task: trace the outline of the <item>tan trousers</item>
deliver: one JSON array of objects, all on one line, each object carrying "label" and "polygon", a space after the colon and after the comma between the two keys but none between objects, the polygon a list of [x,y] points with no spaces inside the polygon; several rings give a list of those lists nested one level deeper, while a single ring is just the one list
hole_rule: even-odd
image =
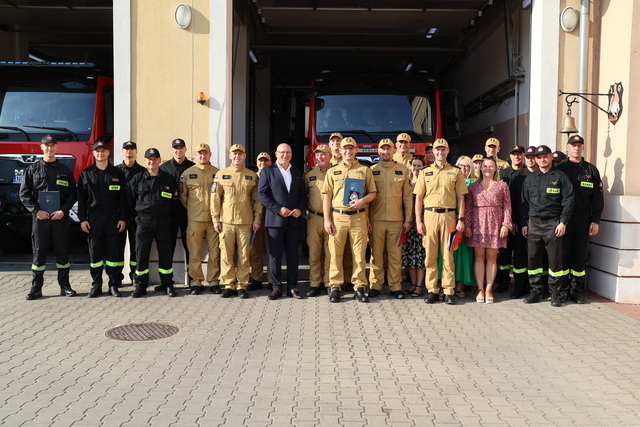
[{"label": "tan trousers", "polygon": [[[252,231],[252,224],[244,225],[234,225],[223,223],[220,235],[221,278],[221,280],[227,289],[246,289],[248,285],[250,274],[250,242]],[[237,247],[238,260],[237,271],[234,265],[234,256]]]},{"label": "tan trousers", "polygon": [[424,223],[427,231],[423,239],[426,254],[425,258],[426,278],[425,282],[428,292],[439,293],[437,263],[438,249],[440,248],[443,260],[442,281],[443,292],[447,295],[453,295],[455,290],[455,270],[453,252],[446,249],[449,235],[455,228],[457,215],[454,211],[443,213],[437,213],[430,211],[424,211]]},{"label": "tan trousers", "polygon": [[323,283],[329,286],[330,269],[329,240],[329,236],[324,229],[324,221],[323,217],[310,213],[307,223],[307,244],[309,248],[310,284],[311,287],[318,287]]},{"label": "tan trousers", "polygon": [[402,275],[401,271],[402,265],[402,246],[398,247],[397,242],[403,225],[403,221],[372,221],[372,233],[369,237],[369,241],[371,248],[370,269],[370,281],[371,289],[380,290],[384,283],[384,270],[385,264],[384,259],[385,247],[388,258],[387,267],[387,280],[391,291],[398,291],[402,290]]},{"label": "tan trousers", "polygon": [[202,267],[201,254],[203,244],[203,240],[206,241],[208,253],[207,272],[206,280],[210,286],[218,286],[220,275],[220,254],[219,235],[214,229],[213,222],[205,222],[189,221],[187,228],[187,245],[189,252],[189,274],[192,279],[191,286],[202,286],[202,281],[205,279]]},{"label": "tan trousers", "polygon": [[348,215],[337,213],[332,214],[333,222],[335,229],[334,234],[329,237],[329,249],[331,258],[330,267],[330,284],[331,288],[341,288],[345,281],[345,277],[343,265],[343,256],[346,250],[348,250],[347,243],[349,241],[353,256],[353,272],[351,278],[354,290],[360,287],[367,287],[368,284],[365,271],[366,265],[365,255],[367,244],[367,217],[365,212],[352,215]]}]

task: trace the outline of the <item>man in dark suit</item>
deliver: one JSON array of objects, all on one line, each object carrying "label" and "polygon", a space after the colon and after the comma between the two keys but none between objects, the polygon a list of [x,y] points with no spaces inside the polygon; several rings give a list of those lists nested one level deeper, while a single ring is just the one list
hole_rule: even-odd
[{"label": "man in dark suit", "polygon": [[288,144],[280,144],[276,151],[276,162],[270,166],[263,169],[260,177],[258,189],[258,198],[265,208],[266,213],[265,222],[268,232],[270,255],[270,273],[273,284],[273,290],[268,299],[274,300],[282,297],[282,253],[284,248],[287,261],[287,295],[299,299],[303,298],[297,289],[298,271],[298,251],[301,229],[303,224],[302,211],[307,205],[307,196],[302,171],[291,166],[292,151]]}]

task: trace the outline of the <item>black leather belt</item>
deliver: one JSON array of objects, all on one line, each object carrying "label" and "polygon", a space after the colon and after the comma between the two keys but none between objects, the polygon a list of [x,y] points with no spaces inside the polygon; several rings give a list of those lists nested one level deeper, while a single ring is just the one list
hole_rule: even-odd
[{"label": "black leather belt", "polygon": [[424,209],[428,211],[431,211],[437,213],[444,213],[448,212],[455,211],[455,209],[441,208],[435,208],[425,207]]},{"label": "black leather belt", "polygon": [[315,215],[322,217],[323,217],[323,213],[316,212],[312,210],[309,210],[308,208],[308,212]]},{"label": "black leather belt", "polygon": [[340,213],[346,215],[351,215],[359,213],[365,212],[365,208],[355,211],[344,211],[334,208],[333,207],[332,211],[338,213]]}]

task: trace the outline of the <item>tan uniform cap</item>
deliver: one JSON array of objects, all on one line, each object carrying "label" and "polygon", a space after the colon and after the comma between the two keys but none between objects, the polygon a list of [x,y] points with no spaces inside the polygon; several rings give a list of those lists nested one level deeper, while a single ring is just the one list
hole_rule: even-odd
[{"label": "tan uniform cap", "polygon": [[444,147],[449,148],[448,142],[444,139],[442,138],[438,138],[433,144],[433,148]]},{"label": "tan uniform cap", "polygon": [[341,142],[340,146],[342,147],[349,146],[353,146],[357,147],[357,144],[354,138],[350,137],[345,137]]},{"label": "tan uniform cap", "polygon": [[314,149],[314,153],[320,151],[320,152],[324,152],[330,154],[331,154],[331,150],[327,145],[321,144],[323,145],[319,145]]},{"label": "tan uniform cap", "polygon": [[244,147],[242,145],[238,144],[233,144],[230,148],[229,152],[231,153],[238,150],[244,152],[242,153],[246,153],[246,151]]},{"label": "tan uniform cap", "polygon": [[211,152],[210,146],[208,144],[202,143],[197,146],[195,151],[197,152],[202,151]]},{"label": "tan uniform cap", "polygon": [[262,158],[266,158],[270,161],[272,161],[271,157],[270,156],[267,152],[261,152],[257,157],[257,161],[258,161]]},{"label": "tan uniform cap", "polygon": [[409,134],[405,133],[402,133],[398,135],[396,139],[397,142],[402,141],[412,142],[411,141],[411,137]]},{"label": "tan uniform cap", "polygon": [[496,147],[500,147],[500,141],[496,138],[493,137],[486,140],[485,146],[495,145]]}]

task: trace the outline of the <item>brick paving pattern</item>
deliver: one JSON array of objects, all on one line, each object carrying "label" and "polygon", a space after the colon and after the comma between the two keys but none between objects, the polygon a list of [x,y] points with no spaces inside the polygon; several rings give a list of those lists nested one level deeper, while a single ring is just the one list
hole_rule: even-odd
[{"label": "brick paving pattern", "polygon": [[[0,329],[0,425],[15,426],[369,426],[624,426],[640,424],[640,322],[599,302],[551,308],[549,302],[527,305],[500,294],[495,305],[474,303],[470,295],[456,306],[424,304],[423,299],[394,300],[385,295],[365,305],[346,297],[340,304],[330,304],[326,295],[301,301],[286,298],[269,302],[266,290],[252,293],[249,300],[226,299],[207,293],[190,297],[183,288],[173,300],[153,293],[141,299],[104,297],[86,299],[90,286],[87,272],[73,272],[72,285],[82,296],[71,298],[57,296],[52,271],[46,273],[43,299],[26,302],[30,276],[22,271],[0,275],[3,292],[0,308],[4,322]],[[119,325],[149,322],[167,323],[181,328],[173,337],[143,342],[125,342],[106,338],[105,331]],[[123,288],[128,297],[132,287]]]}]

